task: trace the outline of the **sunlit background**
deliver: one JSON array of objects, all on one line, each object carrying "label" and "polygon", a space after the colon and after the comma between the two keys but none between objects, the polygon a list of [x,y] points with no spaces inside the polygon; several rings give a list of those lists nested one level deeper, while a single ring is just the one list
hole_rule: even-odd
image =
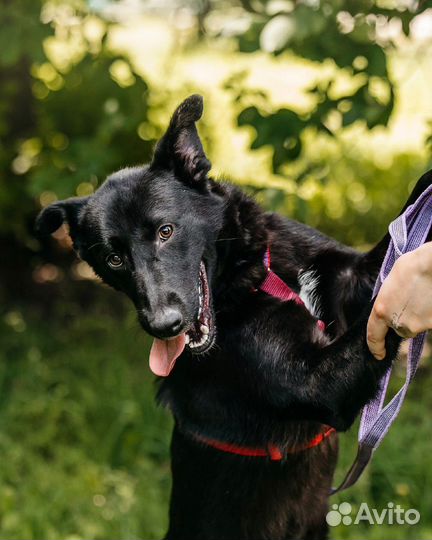
[{"label": "sunlit background", "polygon": [[[240,184],[267,208],[296,218],[363,250],[380,238],[402,205],[418,176],[430,167],[432,130],[432,6],[429,1],[401,0],[122,0],[0,0],[0,337],[0,539],[23,540],[160,539],[166,530],[170,479],[168,450],[171,424],[170,415],[154,406],[154,381],[148,369],[148,340],[139,328],[131,305],[97,281],[89,268],[74,257],[66,230],[61,229],[50,242],[41,245],[32,235],[34,218],[39,209],[63,197],[91,194],[114,169],[147,161],[175,106],[190,93],[204,95],[205,113],[199,127],[215,176]],[[419,525],[339,526],[330,531],[333,538],[432,539],[431,394],[428,390],[431,372],[429,358],[425,358],[404,410],[359,485],[337,499],[357,506],[363,501],[380,510],[390,502],[422,512]],[[343,439],[339,477],[344,473],[355,453],[355,429]],[[403,360],[393,387],[402,384]]]}]

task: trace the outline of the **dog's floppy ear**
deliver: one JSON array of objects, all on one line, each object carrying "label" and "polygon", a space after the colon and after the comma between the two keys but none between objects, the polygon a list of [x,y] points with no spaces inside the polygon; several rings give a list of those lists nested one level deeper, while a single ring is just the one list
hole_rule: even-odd
[{"label": "dog's floppy ear", "polygon": [[46,236],[56,231],[65,221],[69,224],[71,232],[77,229],[79,212],[87,202],[88,197],[75,197],[62,201],[56,202],[48,206],[41,211],[36,219],[35,226],[35,231],[38,236]]},{"label": "dog's floppy ear", "polygon": [[193,183],[204,182],[211,167],[211,165],[204,152],[195,123],[201,118],[203,111],[203,98],[199,95],[191,95],[177,108],[172,117],[168,128],[165,134],[156,146],[151,168],[173,170],[177,176],[186,181]]}]

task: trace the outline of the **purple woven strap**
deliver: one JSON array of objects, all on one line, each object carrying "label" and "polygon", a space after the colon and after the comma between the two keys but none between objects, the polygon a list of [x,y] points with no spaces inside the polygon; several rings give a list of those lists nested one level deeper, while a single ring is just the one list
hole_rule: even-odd
[{"label": "purple woven strap", "polygon": [[[408,388],[414,377],[422,352],[426,334],[422,333],[410,340],[408,353],[405,383],[393,398],[384,406],[391,373],[391,367],[385,376],[381,379],[378,392],[375,398],[366,405],[363,409],[358,437],[359,441],[357,456],[351,468],[340,486],[332,489],[331,494],[339,492],[352,486],[359,478],[399,413],[406,395]],[[390,224],[389,229],[391,240],[371,297],[374,299],[397,259],[403,254],[418,248],[426,241],[432,222],[432,186],[430,186],[406,211]]]}]

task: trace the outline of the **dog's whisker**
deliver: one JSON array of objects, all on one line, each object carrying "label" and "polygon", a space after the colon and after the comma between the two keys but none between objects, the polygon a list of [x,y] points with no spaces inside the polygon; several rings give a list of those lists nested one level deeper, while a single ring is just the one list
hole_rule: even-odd
[{"label": "dog's whisker", "polygon": [[233,237],[231,238],[225,238],[217,239],[216,242],[230,241],[235,240],[242,240],[242,238],[240,237]]},{"label": "dog's whisker", "polygon": [[105,245],[104,242],[97,242],[93,244],[89,247],[86,249],[89,251],[94,248],[101,245]]}]

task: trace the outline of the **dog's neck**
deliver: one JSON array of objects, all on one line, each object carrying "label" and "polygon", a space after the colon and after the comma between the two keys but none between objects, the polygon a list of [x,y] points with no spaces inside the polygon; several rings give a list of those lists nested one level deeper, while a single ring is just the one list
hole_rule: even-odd
[{"label": "dog's neck", "polygon": [[225,301],[228,294],[232,303],[234,299],[231,294],[234,289],[241,296],[257,286],[265,278],[265,268],[263,262],[263,257],[270,240],[266,214],[255,201],[233,185],[224,184],[222,189],[226,201],[223,226],[216,242],[217,262],[214,291],[218,298]]}]

